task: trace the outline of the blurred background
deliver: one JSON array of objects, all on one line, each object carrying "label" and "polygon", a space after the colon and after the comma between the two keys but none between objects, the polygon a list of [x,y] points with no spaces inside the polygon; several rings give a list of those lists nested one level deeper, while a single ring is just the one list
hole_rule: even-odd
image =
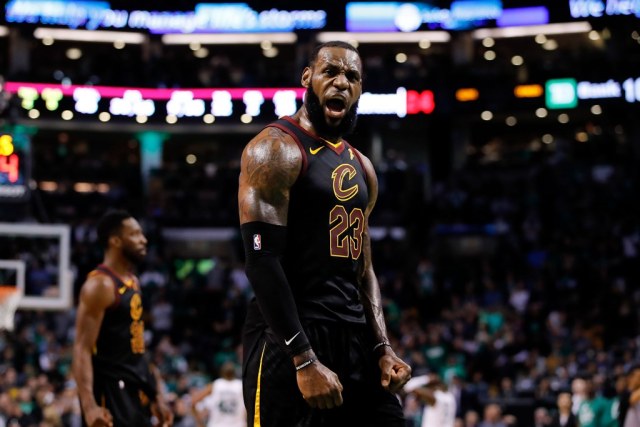
[{"label": "blurred background", "polygon": [[[471,426],[474,415],[491,422],[496,402],[505,425],[542,426],[557,412],[556,399],[577,378],[586,378],[613,415],[609,425],[614,426],[616,403],[626,389],[626,375],[638,358],[639,249],[640,71],[640,2],[618,0],[474,0],[401,2],[305,2],[283,1],[232,3],[15,0],[4,3],[0,28],[0,226],[0,261],[19,261],[25,271],[0,262],[0,283],[22,283],[25,296],[13,331],[0,332],[0,424],[27,426],[78,426],[78,410],[70,368],[75,299],[87,273],[101,261],[102,251],[96,244],[95,221],[109,208],[126,208],[142,222],[151,245],[148,258],[138,271],[144,291],[148,345],[168,384],[180,426],[194,425],[188,409],[190,394],[213,379],[224,361],[241,362],[240,333],[251,290],[244,273],[236,200],[240,153],[247,141],[264,126],[282,114],[293,114],[302,103],[300,76],[312,48],[319,42],[340,39],[358,46],[366,74],[357,128],[347,139],[375,163],[380,184],[379,200],[372,216],[373,256],[394,348],[413,368],[415,374],[438,373],[457,397],[459,426]],[[420,426],[421,406],[411,395],[403,397],[409,426]],[[588,398],[575,389],[574,402]]]}]

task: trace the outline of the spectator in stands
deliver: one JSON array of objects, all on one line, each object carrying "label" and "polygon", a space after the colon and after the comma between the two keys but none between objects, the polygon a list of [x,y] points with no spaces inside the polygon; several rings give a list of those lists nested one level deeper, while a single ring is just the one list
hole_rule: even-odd
[{"label": "spectator in stands", "polygon": [[480,425],[480,417],[478,413],[476,411],[470,410],[465,413],[464,418],[464,427],[479,427]]},{"label": "spectator in stands", "polygon": [[628,388],[629,392],[628,399],[628,408],[624,416],[624,422],[623,427],[633,427],[640,426],[640,366],[636,366],[629,372]]},{"label": "spectator in stands", "polygon": [[483,420],[478,427],[507,427],[502,418],[502,410],[499,404],[494,403],[490,403],[485,407],[484,412]]},{"label": "spectator in stands", "polygon": [[587,385],[585,379],[577,377],[573,380],[571,384],[572,398],[572,413],[577,415],[581,404],[587,397]]},{"label": "spectator in stands", "polygon": [[609,408],[606,400],[602,397],[597,395],[594,386],[594,382],[592,378],[585,378],[585,397],[579,406],[577,416],[580,427],[607,427],[607,412]]},{"label": "spectator in stands", "polygon": [[553,417],[551,422],[550,427],[578,427],[576,416],[572,412],[572,398],[570,392],[562,392],[558,394],[557,403],[557,414]]},{"label": "spectator in stands", "polygon": [[547,409],[543,407],[537,407],[534,412],[534,427],[549,427],[551,424],[551,418]]}]

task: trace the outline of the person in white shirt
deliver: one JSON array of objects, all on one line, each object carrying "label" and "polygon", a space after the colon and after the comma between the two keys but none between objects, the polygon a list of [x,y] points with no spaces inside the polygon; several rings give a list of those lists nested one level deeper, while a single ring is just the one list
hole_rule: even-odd
[{"label": "person in white shirt", "polygon": [[586,388],[587,388],[586,381],[581,378],[574,378],[571,384],[572,398],[572,412],[574,415],[578,415],[578,411],[582,403],[587,397]]},{"label": "person in white shirt", "polygon": [[404,387],[405,393],[412,393],[420,399],[424,404],[421,427],[455,427],[456,402],[455,397],[447,388],[437,375],[432,374],[413,377]]},{"label": "person in white shirt", "polygon": [[208,413],[206,427],[246,427],[246,412],[243,400],[242,381],[236,377],[236,365],[232,362],[227,362],[220,368],[220,377],[200,390],[195,393],[192,399],[192,407],[195,413],[197,422],[200,427],[205,427],[203,420],[204,413]]}]

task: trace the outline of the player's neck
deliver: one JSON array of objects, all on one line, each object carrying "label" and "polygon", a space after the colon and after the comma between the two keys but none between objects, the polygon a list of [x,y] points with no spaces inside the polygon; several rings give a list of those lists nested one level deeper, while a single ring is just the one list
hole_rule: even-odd
[{"label": "player's neck", "polygon": [[333,144],[339,144],[342,139],[340,136],[336,137],[326,137],[318,133],[310,118],[305,106],[303,106],[291,117],[297,121],[301,128],[314,135],[320,139],[326,142]]},{"label": "player's neck", "polygon": [[132,272],[133,266],[127,259],[122,256],[118,254],[107,252],[104,257],[103,264],[117,274],[124,277]]}]

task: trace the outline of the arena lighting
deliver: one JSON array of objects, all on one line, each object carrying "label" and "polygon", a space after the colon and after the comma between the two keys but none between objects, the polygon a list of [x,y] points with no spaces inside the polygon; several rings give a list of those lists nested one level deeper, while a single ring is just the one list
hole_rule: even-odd
[{"label": "arena lighting", "polygon": [[479,40],[489,37],[494,38],[512,38],[533,36],[537,36],[541,34],[548,35],[558,34],[587,33],[593,29],[588,22],[575,22],[571,23],[562,23],[532,26],[497,28],[476,29],[472,33],[473,38]]},{"label": "arena lighting", "polygon": [[96,191],[100,193],[108,193],[110,190],[110,185],[106,183],[100,183],[96,184]]},{"label": "arena lighting", "polygon": [[109,42],[107,43],[123,42],[127,44],[143,44],[147,37],[143,34],[134,32],[123,32],[90,30],[79,30],[48,28],[39,27],[35,29],[33,36],[38,39],[45,39],[62,40],[86,42]]},{"label": "arena lighting", "polygon": [[461,88],[456,91],[455,96],[457,101],[462,102],[474,101],[478,99],[479,97],[479,93],[477,89],[473,88]]},{"label": "arena lighting", "polygon": [[392,32],[377,33],[371,32],[321,32],[317,34],[316,38],[318,42],[322,43],[334,40],[354,40],[360,43],[418,43],[426,41],[433,43],[445,43],[450,41],[450,34],[445,31],[417,31],[408,33]]},{"label": "arena lighting", "polygon": [[266,41],[280,44],[293,44],[297,42],[297,35],[294,33],[243,33],[239,34],[229,33],[224,34],[166,34],[162,36],[162,42],[167,45],[188,45],[192,43],[200,43],[201,45],[214,44],[220,45],[245,44],[260,44]]},{"label": "arena lighting", "polygon": [[95,184],[86,182],[76,182],[73,187],[75,192],[82,193],[87,193],[95,191]]},{"label": "arena lighting", "polygon": [[530,85],[519,85],[514,88],[514,95],[518,98],[534,98],[539,97],[543,95],[543,89],[541,85],[537,84],[532,84]]},{"label": "arena lighting", "polygon": [[48,192],[53,192],[57,191],[58,187],[58,186],[57,182],[51,181],[41,181],[38,186],[40,190]]}]

